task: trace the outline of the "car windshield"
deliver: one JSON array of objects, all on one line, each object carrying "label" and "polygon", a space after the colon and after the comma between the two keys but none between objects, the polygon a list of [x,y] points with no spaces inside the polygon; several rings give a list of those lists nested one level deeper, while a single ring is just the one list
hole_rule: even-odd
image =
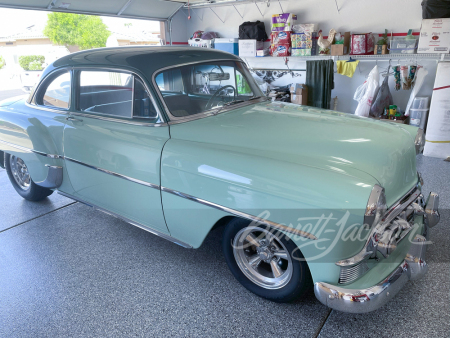
[{"label": "car windshield", "polygon": [[232,61],[209,61],[211,62],[200,63],[171,68],[158,73],[155,80],[167,107],[173,117],[180,118],[211,111],[212,113],[219,112],[224,107],[256,99],[264,96],[246,67],[242,62]]}]

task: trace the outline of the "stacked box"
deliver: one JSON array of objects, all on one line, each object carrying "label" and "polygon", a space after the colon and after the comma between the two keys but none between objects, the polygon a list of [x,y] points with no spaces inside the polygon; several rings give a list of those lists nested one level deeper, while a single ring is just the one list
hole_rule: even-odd
[{"label": "stacked box", "polygon": [[272,17],[272,32],[276,32],[285,31],[291,32],[295,20],[296,21],[297,20],[297,16],[290,13],[285,13],[281,14],[274,14]]},{"label": "stacked box", "polygon": [[271,48],[271,52],[272,56],[277,57],[284,57],[291,56],[291,49],[290,44],[280,44],[276,45],[272,45]]},{"label": "stacked box", "polygon": [[291,32],[285,31],[281,31],[277,32],[272,32],[271,35],[271,48],[270,48],[272,56],[279,57],[283,57],[290,56],[291,54]]},{"label": "stacked box", "polygon": [[314,32],[310,34],[302,33],[293,33],[291,36],[292,52],[292,56],[307,56],[316,55],[317,45],[317,32]]},{"label": "stacked box", "polygon": [[311,49],[299,48],[292,48],[291,54],[293,55],[291,56],[311,56],[312,54],[311,55],[312,50]]}]

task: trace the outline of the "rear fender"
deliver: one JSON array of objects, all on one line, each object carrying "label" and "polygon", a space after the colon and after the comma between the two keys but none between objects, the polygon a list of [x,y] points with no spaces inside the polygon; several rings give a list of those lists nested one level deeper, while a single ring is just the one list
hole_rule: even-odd
[{"label": "rear fender", "polygon": [[[41,109],[28,104],[23,99],[13,104],[0,108],[0,150],[3,154],[3,159],[5,153],[22,158],[27,166],[31,177],[34,182],[45,182],[48,176],[50,166],[64,167],[63,152],[63,133],[65,122],[65,114],[57,113],[53,111]],[[63,186],[68,183],[67,176],[64,169],[63,176]],[[68,185],[66,191],[72,191],[71,186]]]}]

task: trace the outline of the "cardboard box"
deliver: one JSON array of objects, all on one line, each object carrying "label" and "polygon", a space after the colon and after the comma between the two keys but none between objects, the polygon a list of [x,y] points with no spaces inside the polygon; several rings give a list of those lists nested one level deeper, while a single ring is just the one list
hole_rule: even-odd
[{"label": "cardboard box", "polygon": [[303,105],[307,105],[308,92],[307,87],[306,85],[297,83],[290,87],[291,96],[291,102],[295,104]]},{"label": "cardboard box", "polygon": [[332,56],[336,56],[345,55],[349,53],[350,39],[350,32],[346,32],[343,34],[344,38],[344,43],[342,44],[335,44],[331,45],[331,54]]},{"label": "cardboard box", "polygon": [[388,54],[389,52],[388,48],[387,50],[387,45],[375,45],[374,52],[375,55],[381,55]]},{"label": "cardboard box", "polygon": [[335,45],[331,45],[331,55],[333,56],[337,56],[344,55],[344,45],[342,44],[333,44]]},{"label": "cardboard box", "polygon": [[292,56],[298,56],[296,57],[305,56],[311,56],[312,54],[312,49],[302,48],[292,48],[291,55]]},{"label": "cardboard box", "polygon": [[257,51],[259,50],[263,50],[264,48],[264,42],[250,39],[247,39],[243,40],[239,40],[239,56],[242,57],[256,57],[257,55]]},{"label": "cardboard box", "polygon": [[450,49],[450,18],[442,18],[438,19],[426,19],[422,20],[422,24],[419,41],[418,48],[418,53],[449,53]]}]

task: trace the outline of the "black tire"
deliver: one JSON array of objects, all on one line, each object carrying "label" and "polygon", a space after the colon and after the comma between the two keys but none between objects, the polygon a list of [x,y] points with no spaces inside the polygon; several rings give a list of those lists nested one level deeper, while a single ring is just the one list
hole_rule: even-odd
[{"label": "black tire", "polygon": [[[302,254],[294,242],[285,236],[273,229],[270,230],[277,240],[283,244],[290,255],[290,263],[292,263],[292,269],[290,281],[283,286],[277,289],[269,289],[258,285],[244,274],[237,262],[233,248],[233,242],[236,236],[240,233],[242,229],[246,228],[250,225],[250,221],[237,218],[233,218],[226,226],[223,232],[222,245],[225,258],[228,265],[235,278],[245,287],[250,291],[261,297],[265,298],[272,301],[282,303],[294,301],[301,297],[304,293],[312,284],[312,278],[307,264]],[[267,226],[260,226],[268,230]]]},{"label": "black tire", "polygon": [[31,201],[40,201],[44,199],[54,192],[51,190],[37,185],[30,179],[29,187],[26,189],[22,188],[17,182],[12,172],[11,163],[10,159],[12,155],[5,153],[5,167],[10,181],[13,186],[19,195],[20,195],[25,199]]}]

